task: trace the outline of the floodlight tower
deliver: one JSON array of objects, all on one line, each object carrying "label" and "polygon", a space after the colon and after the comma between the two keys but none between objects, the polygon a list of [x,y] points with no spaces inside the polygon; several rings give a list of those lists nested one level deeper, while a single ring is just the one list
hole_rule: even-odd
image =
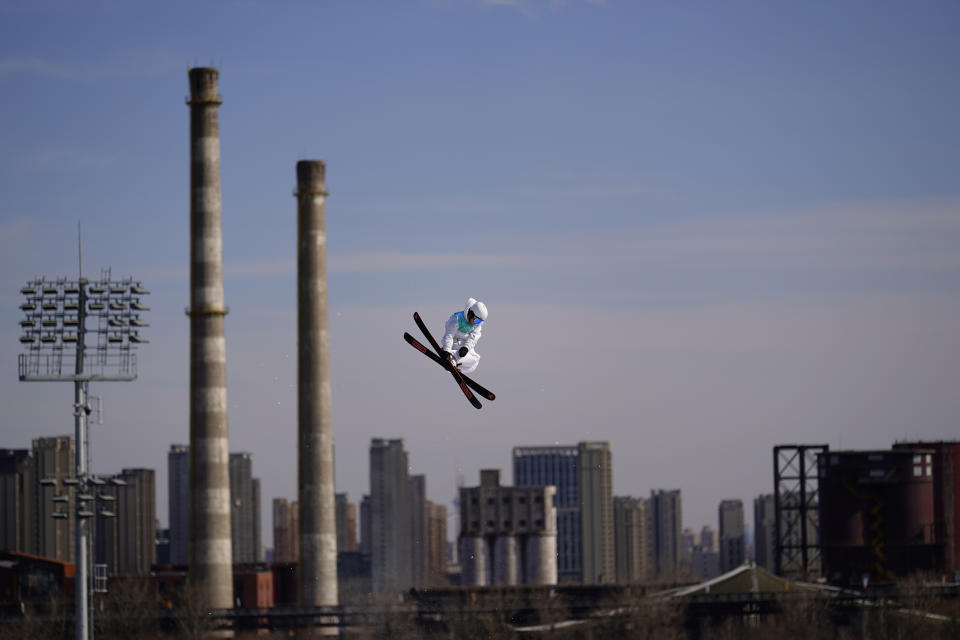
[{"label": "floodlight tower", "polygon": [[88,474],[87,417],[91,411],[88,395],[90,381],[134,381],[137,376],[136,347],[148,341],[139,332],[149,324],[140,317],[149,308],[141,302],[141,296],[149,293],[140,282],[131,279],[111,280],[110,270],[102,270],[100,280],[91,282],[81,276],[76,280],[39,278],[28,282],[20,291],[26,301],[19,306],[26,316],[20,322],[23,333],[19,339],[26,351],[18,356],[19,381],[74,382],[75,456],[75,476],[63,482],[74,489],[76,592],[75,613],[76,640],[88,640],[90,627],[88,602],[89,576],[88,519],[95,516],[88,503],[103,481]]}]

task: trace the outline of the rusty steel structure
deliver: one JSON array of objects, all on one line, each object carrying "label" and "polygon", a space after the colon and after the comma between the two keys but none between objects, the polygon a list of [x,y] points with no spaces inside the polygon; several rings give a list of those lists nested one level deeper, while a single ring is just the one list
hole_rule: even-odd
[{"label": "rusty steel structure", "polygon": [[817,466],[817,456],[830,450],[827,444],[817,445],[777,445],[773,450],[775,492],[774,497],[775,529],[774,537],[775,555],[775,573],[781,576],[798,578],[806,580],[821,575],[822,568],[819,541],[819,500]]}]

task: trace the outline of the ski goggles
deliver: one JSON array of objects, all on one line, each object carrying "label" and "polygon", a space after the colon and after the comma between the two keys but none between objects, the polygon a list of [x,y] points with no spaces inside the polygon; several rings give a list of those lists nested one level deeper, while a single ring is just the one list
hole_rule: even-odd
[{"label": "ski goggles", "polygon": [[468,321],[475,325],[482,324],[483,320],[477,316],[470,310],[467,315]]}]

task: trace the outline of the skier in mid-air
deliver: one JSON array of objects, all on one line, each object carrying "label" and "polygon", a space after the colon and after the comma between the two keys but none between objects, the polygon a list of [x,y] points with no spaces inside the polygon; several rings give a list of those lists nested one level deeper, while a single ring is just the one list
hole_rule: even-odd
[{"label": "skier in mid-air", "polygon": [[473,298],[469,298],[463,310],[453,313],[445,323],[445,333],[440,343],[442,349],[452,361],[455,367],[464,374],[469,374],[477,368],[480,356],[475,350],[476,343],[480,339],[482,324],[488,317],[488,312],[484,303]]}]

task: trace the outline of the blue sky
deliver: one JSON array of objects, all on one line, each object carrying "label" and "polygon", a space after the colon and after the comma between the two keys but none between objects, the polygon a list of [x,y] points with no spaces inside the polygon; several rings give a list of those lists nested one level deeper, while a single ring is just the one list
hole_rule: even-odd
[{"label": "blue sky", "polygon": [[[327,162],[331,348],[338,489],[356,501],[368,490],[367,449],[371,437],[405,437],[414,473],[426,473],[429,498],[449,505],[459,475],[475,484],[479,468],[509,468],[511,446],[609,439],[614,449],[614,492],[645,496],[656,488],[682,488],[686,526],[715,525],[718,502],[772,491],[772,446],[790,442],[825,442],[843,448],[888,447],[896,438],[957,438],[960,301],[960,87],[960,7],[954,2],[684,2],[452,0],[377,2],[94,2],[9,0],[0,5],[0,348],[4,447],[28,447],[34,437],[72,432],[70,386],[16,381],[19,287],[34,276],[77,276],[76,221],[82,221],[85,274],[133,275],[151,288],[150,343],[141,349],[138,382],[93,385],[107,406],[106,424],[93,428],[94,471],[146,466],[158,470],[158,516],[166,524],[166,449],[187,440],[188,302],[188,67],[213,65],[220,70],[223,219],[231,451],[250,451],[263,485],[265,528],[270,498],[296,496],[295,163],[302,158]],[[479,412],[469,408],[445,375],[400,340],[418,309],[435,329],[471,295],[491,308],[476,377],[500,396]]]}]

